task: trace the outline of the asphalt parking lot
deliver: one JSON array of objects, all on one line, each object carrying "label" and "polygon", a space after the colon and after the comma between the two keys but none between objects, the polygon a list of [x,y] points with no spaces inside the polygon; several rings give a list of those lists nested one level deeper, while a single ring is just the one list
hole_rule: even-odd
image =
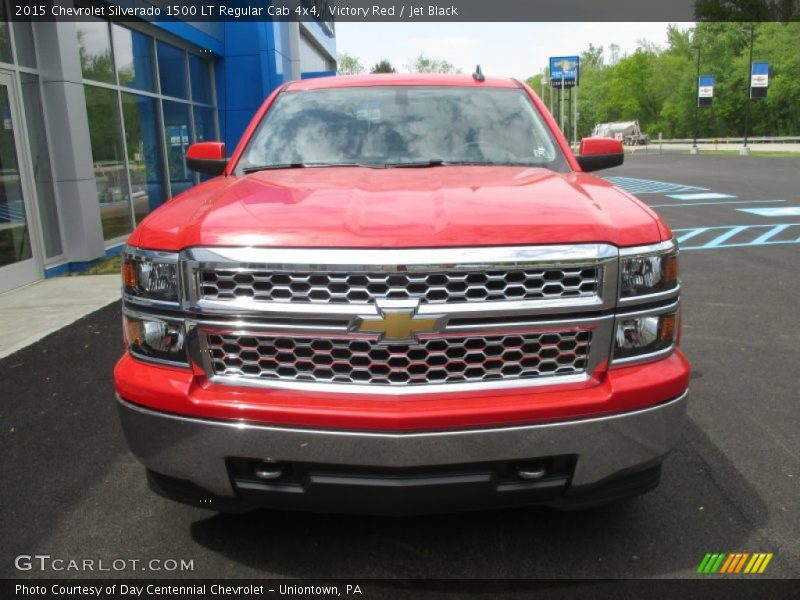
[{"label": "asphalt parking lot", "polygon": [[[800,577],[800,348],[800,190],[797,186],[798,159],[671,155],[632,156],[624,166],[602,174],[630,189],[665,217],[682,240],[683,346],[694,366],[689,413],[681,443],[665,464],[660,488],[644,496],[618,505],[577,512],[523,509],[403,519],[266,512],[228,517],[176,504],[153,495],[146,487],[143,469],[127,451],[117,419],[110,373],[121,350],[119,304],[112,304],[0,362],[0,451],[3,457],[3,483],[0,492],[0,577],[58,576],[64,573],[19,572],[13,567],[15,555],[42,554],[66,558],[193,559],[194,571],[162,575],[202,577],[486,578],[581,577],[690,577],[706,552],[773,552],[775,556],[763,577]],[[157,576],[162,573],[129,571],[94,575]]]}]

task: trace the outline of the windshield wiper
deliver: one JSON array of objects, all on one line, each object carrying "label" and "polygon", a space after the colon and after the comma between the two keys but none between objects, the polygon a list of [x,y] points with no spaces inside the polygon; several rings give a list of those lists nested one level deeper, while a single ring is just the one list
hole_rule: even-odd
[{"label": "windshield wiper", "polygon": [[342,167],[384,168],[382,164],[343,163],[309,162],[295,162],[291,163],[287,163],[253,166],[243,168],[242,172],[246,174],[260,171],[285,169],[306,168]]},{"label": "windshield wiper", "polygon": [[402,162],[390,163],[386,163],[381,167],[388,168],[423,168],[439,166],[450,164],[443,159],[437,158],[433,158],[426,161]]}]

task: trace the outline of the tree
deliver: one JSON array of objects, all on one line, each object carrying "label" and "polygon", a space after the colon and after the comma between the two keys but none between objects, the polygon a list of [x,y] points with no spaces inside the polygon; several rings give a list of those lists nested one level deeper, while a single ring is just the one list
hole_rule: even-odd
[{"label": "tree", "polygon": [[371,74],[386,73],[395,73],[396,71],[395,69],[389,61],[384,58],[372,67]]},{"label": "tree", "polygon": [[342,52],[337,54],[337,74],[342,75],[358,75],[364,73],[364,68],[359,59],[346,53]]},{"label": "tree", "polygon": [[416,59],[407,65],[408,71],[419,73],[431,73],[440,74],[461,73],[462,71],[444,59],[430,58],[420,54]]},{"label": "tree", "polygon": [[[696,46],[700,47],[700,73],[716,78],[713,105],[699,110],[698,131],[700,138],[739,137],[743,135],[749,80],[748,71],[749,35],[739,22],[698,22],[694,28],[685,30],[673,26],[668,29],[666,46],[661,48],[642,40],[634,53],[621,55],[618,46],[612,44],[605,55],[600,48],[591,45],[581,54],[578,136],[587,136],[598,123],[638,119],[643,130],[654,137],[660,132],[667,138],[692,138],[695,129],[696,77]],[[766,98],[751,101],[750,134],[758,136],[787,136],[800,134],[800,35],[800,22],[755,23],[753,60],[770,62],[770,84]],[[528,81],[536,90],[540,90],[539,75]]]}]

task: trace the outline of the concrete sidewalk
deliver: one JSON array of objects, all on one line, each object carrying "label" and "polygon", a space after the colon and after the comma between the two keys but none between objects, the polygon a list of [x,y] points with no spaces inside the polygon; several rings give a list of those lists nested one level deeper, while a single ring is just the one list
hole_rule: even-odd
[{"label": "concrete sidewalk", "polygon": [[41,339],[47,335],[119,299],[121,284],[119,275],[96,275],[92,276],[61,277],[44,280],[24,287],[0,294],[0,358],[3,358]]}]

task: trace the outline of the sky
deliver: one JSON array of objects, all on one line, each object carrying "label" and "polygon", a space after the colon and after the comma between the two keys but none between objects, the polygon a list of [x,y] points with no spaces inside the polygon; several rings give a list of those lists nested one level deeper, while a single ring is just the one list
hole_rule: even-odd
[{"label": "sky", "polygon": [[[421,53],[429,57],[445,59],[470,74],[479,63],[485,75],[525,78],[542,71],[550,56],[578,55],[591,44],[605,46],[607,59],[610,44],[620,45],[622,55],[636,50],[638,40],[644,39],[662,46],[666,44],[668,23],[381,23],[336,22],[337,50],[358,57],[367,71],[381,59],[388,59],[397,71],[407,71],[406,65]],[[691,27],[693,23],[676,23],[681,28]]]}]

